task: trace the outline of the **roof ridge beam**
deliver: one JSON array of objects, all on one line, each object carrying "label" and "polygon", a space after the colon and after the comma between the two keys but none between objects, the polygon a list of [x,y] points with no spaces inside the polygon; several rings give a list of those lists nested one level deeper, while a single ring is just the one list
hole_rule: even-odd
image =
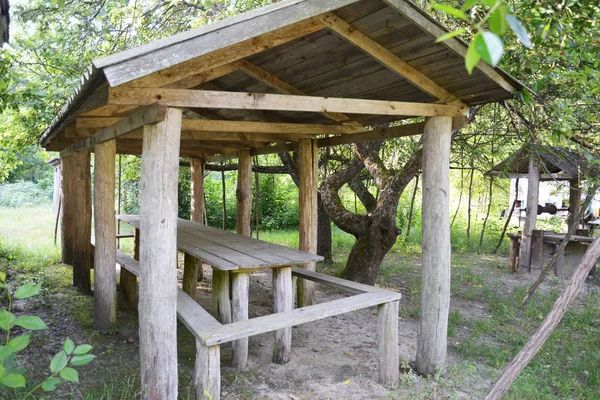
[{"label": "roof ridge beam", "polygon": [[453,104],[439,104],[344,98],[332,98],[324,97],[235,92],[198,90],[117,87],[109,89],[109,104],[122,105],[145,105],[160,101],[164,102],[171,107],[263,110],[301,112],[331,112],[357,114],[408,116],[412,117],[445,116],[459,116],[468,111],[468,106]]},{"label": "roof ridge beam", "polygon": [[444,89],[425,75],[420,72],[409,64],[398,57],[362,32],[333,13],[329,12],[318,18],[329,28],[344,39],[356,46],[374,58],[380,63],[420,89],[440,100],[445,103],[457,100],[457,97]]}]

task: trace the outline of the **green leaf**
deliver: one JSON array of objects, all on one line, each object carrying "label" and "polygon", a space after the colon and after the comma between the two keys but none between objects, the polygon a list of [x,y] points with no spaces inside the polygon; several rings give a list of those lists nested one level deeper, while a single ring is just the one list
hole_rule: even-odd
[{"label": "green leaf", "polygon": [[36,316],[23,316],[16,319],[15,324],[29,330],[37,330],[48,329],[47,325],[40,318]]},{"label": "green leaf", "polygon": [[471,8],[475,5],[477,4],[477,0],[466,0],[461,8],[462,11],[465,11]]},{"label": "green leaf", "polygon": [[16,317],[11,313],[6,310],[0,310],[0,326],[3,330],[8,331],[11,329],[14,324]]},{"label": "green leaf", "polygon": [[60,376],[65,380],[78,383],[78,373],[75,369],[68,367],[66,367],[59,372]]},{"label": "green leaf", "polygon": [[504,35],[508,29],[508,23],[506,17],[508,14],[508,7],[504,4],[500,5],[490,17],[489,22],[490,30],[497,35],[500,36]]},{"label": "green leaf", "polygon": [[0,363],[0,382],[2,379],[6,374],[6,370],[3,365],[3,363]]},{"label": "green leaf", "polygon": [[13,354],[12,350],[7,346],[0,346],[0,361],[4,361],[5,360]]},{"label": "green leaf", "polygon": [[465,13],[462,11],[453,7],[443,4],[432,4],[431,7],[436,10],[441,11],[445,13],[466,21],[468,19]]},{"label": "green leaf", "polygon": [[25,377],[19,374],[8,374],[2,379],[1,383],[8,387],[13,388],[25,387],[26,383]]},{"label": "green leaf", "polygon": [[81,355],[86,354],[90,351],[91,351],[93,347],[91,345],[87,344],[84,344],[77,346],[74,351],[74,354],[77,355]]},{"label": "green leaf", "polygon": [[67,338],[64,343],[63,348],[65,352],[69,355],[70,355],[73,353],[75,346],[74,342],[69,338]]},{"label": "green leaf", "polygon": [[471,74],[474,68],[481,58],[480,56],[475,49],[475,43],[474,41],[469,44],[465,59],[465,64],[467,71]]},{"label": "green leaf", "polygon": [[84,355],[77,355],[72,358],[70,362],[72,365],[76,366],[80,366],[85,365],[92,361],[92,360],[96,358],[96,356],[92,354],[86,354]]},{"label": "green leaf", "polygon": [[517,18],[510,14],[506,14],[506,19],[511,29],[519,39],[523,46],[529,49],[533,48],[532,47],[532,43],[528,34],[526,30]]},{"label": "green leaf", "polygon": [[459,35],[465,32],[467,30],[463,28],[445,34],[437,38],[435,42],[438,43],[454,37]]},{"label": "green leaf", "polygon": [[9,341],[8,346],[11,350],[13,352],[17,352],[22,350],[26,348],[28,345],[30,341],[30,336],[28,335],[23,335],[18,337],[17,337]]},{"label": "green leaf", "polygon": [[14,293],[13,297],[16,299],[22,299],[31,297],[39,293],[39,292],[41,288],[41,282],[36,285],[32,282],[28,282],[17,289]]},{"label": "green leaf", "polygon": [[498,36],[491,32],[487,31],[480,32],[474,40],[475,49],[482,59],[494,67],[498,64],[503,54],[504,48],[502,40]]},{"label": "green leaf", "polygon": [[67,364],[68,355],[63,351],[61,351],[52,358],[50,365],[50,369],[52,373],[54,373],[58,372],[64,368]]},{"label": "green leaf", "polygon": [[61,382],[62,381],[58,378],[54,377],[49,377],[44,381],[42,385],[42,389],[47,392],[54,391]]},{"label": "green leaf", "polygon": [[[0,90],[1,90],[7,87],[6,83],[3,81],[1,81],[0,84]],[[0,281],[0,288],[4,289],[5,288],[7,287],[6,284]]]}]

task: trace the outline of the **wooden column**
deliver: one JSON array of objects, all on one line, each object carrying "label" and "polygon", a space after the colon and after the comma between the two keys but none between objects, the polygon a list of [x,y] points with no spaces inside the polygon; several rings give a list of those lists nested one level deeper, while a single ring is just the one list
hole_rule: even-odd
[{"label": "wooden column", "polygon": [[212,296],[214,308],[216,315],[216,319],[223,324],[228,324],[232,322],[231,307],[230,284],[230,275],[229,271],[223,271],[213,267],[212,271],[213,275],[212,280]]},{"label": "wooden column", "polygon": [[[120,272],[119,293],[118,305],[120,310],[130,312],[135,310],[137,295],[137,277],[125,268],[121,268]],[[138,228],[134,228],[134,236],[133,259],[140,261],[140,233]]]},{"label": "wooden column", "polygon": [[197,349],[194,373],[194,394],[193,399],[198,400],[216,400],[220,399],[220,348],[218,345],[209,347],[205,346],[198,340],[196,340],[196,347]]},{"label": "wooden column", "polygon": [[581,207],[581,192],[580,179],[579,178],[568,181],[570,182],[569,199],[569,208],[568,225],[567,232],[572,225]]},{"label": "wooden column", "polygon": [[73,159],[72,155],[66,157],[61,160],[62,165],[61,194],[61,246],[62,262],[66,264],[72,265],[73,261],[73,241],[75,217],[75,203],[74,182]]},{"label": "wooden column", "polygon": [[94,166],[94,225],[95,229],[94,284],[94,329],[105,330],[112,324],[116,323],[116,306],[117,302],[116,285],[116,233],[115,210],[115,169],[116,141],[114,140],[94,146],[95,159]]},{"label": "wooden column", "polygon": [[[238,176],[236,194],[237,201],[236,230],[238,234],[246,236],[251,236],[252,183],[252,159],[249,150],[241,149],[239,153]],[[232,321],[236,322],[248,319],[249,272],[239,272],[231,273],[232,285]],[[243,338],[233,342],[233,356],[232,363],[233,367],[241,369],[245,367],[247,363],[248,347],[248,338]]]},{"label": "wooden column", "polygon": [[[299,249],[311,253],[316,254],[317,249],[318,213],[317,195],[318,187],[318,152],[316,141],[309,139],[300,139],[298,145],[299,173]],[[302,279],[298,279],[297,286],[297,297],[298,307],[310,306],[314,304],[314,298],[315,286],[314,282]],[[316,271],[316,263],[313,262],[306,265],[306,269],[312,271]]]},{"label": "wooden column", "polygon": [[522,237],[520,245],[519,264],[520,273],[527,273],[530,271],[531,255],[531,236],[536,225],[537,215],[537,209],[539,193],[540,168],[532,153],[529,163],[528,186],[526,209],[526,217],[522,233]]},{"label": "wooden column", "polygon": [[399,376],[399,358],[400,360],[398,345],[398,316],[399,300],[394,302],[386,303],[378,306],[378,344],[379,366],[379,383],[385,386],[392,388],[397,384]]},{"label": "wooden column", "polygon": [[182,113],[180,109],[168,108],[165,120],[155,125],[144,125],[140,186],[140,276],[139,297],[141,398],[146,399],[176,399],[178,391],[177,358],[177,275],[175,260],[177,253],[178,170],[179,164],[179,151]]},{"label": "wooden column", "polygon": [[[190,158],[191,176],[191,205],[190,220],[197,223],[203,223],[204,197],[204,160],[197,158]],[[184,259],[183,290],[194,299],[196,299],[197,291],[197,282],[203,279],[202,261],[186,253],[185,252]]]},{"label": "wooden column", "polygon": [[447,331],[450,296],[450,272],[451,260],[449,202],[449,166],[452,123],[452,117],[435,117],[426,119],[423,137],[422,180],[422,233],[423,275],[420,302],[420,317],[416,361],[417,372],[428,375],[445,372],[447,351]]},{"label": "wooden column", "polygon": [[82,150],[71,155],[73,163],[72,166],[74,170],[74,206],[73,253],[73,285],[86,290],[91,290],[91,279],[90,274],[92,249],[91,242],[91,222],[92,214],[90,158],[90,150]]},{"label": "wooden column", "polygon": [[[292,274],[292,267],[282,267],[273,269],[273,286],[274,308],[274,313],[290,311],[293,309]],[[273,362],[279,364],[284,364],[290,361],[292,336],[292,328],[290,327],[275,331],[275,337],[273,353]]]}]

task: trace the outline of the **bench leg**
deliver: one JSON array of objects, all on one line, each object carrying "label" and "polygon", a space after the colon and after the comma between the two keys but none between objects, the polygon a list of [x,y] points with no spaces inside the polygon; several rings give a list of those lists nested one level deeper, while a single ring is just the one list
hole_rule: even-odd
[{"label": "bench leg", "polygon": [[189,295],[192,299],[196,300],[197,290],[197,280],[198,282],[197,273],[197,259],[194,257],[184,252],[184,270],[182,283],[183,291]]},{"label": "bench leg", "polygon": [[230,288],[229,279],[230,281],[230,275],[229,271],[223,271],[213,268],[213,279],[212,283],[213,295],[213,302],[215,311],[217,314],[216,318],[223,324],[228,324],[232,322],[231,311]]},{"label": "bench leg", "polygon": [[388,387],[393,387],[397,384],[399,376],[399,361],[398,338],[398,313],[399,301],[392,301],[378,306],[378,338],[379,372],[379,383]]},{"label": "bench leg", "polygon": [[[233,322],[243,321],[248,319],[249,278],[250,274],[247,272],[237,272],[231,273],[232,285],[232,318]],[[242,369],[246,367],[248,356],[248,337],[233,341],[233,349],[232,366],[235,368]]]},{"label": "bench leg", "polygon": [[[273,285],[274,307],[274,313],[289,311],[293,309],[292,267],[283,267],[281,268],[273,269]],[[290,361],[291,353],[292,329],[293,328],[289,327],[275,331],[275,339],[273,353],[273,362],[279,364],[284,364]]]},{"label": "bench leg", "polygon": [[193,391],[194,395],[192,398],[196,400],[220,400],[220,347],[217,345],[208,347],[202,344],[200,341],[196,340],[197,351],[194,374]]}]

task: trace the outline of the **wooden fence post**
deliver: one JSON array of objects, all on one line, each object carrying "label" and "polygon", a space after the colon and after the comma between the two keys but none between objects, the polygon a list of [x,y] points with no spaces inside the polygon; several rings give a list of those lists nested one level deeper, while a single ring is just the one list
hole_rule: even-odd
[{"label": "wooden fence post", "polygon": [[116,141],[112,140],[95,146],[94,179],[94,216],[95,238],[94,275],[94,329],[104,330],[116,322],[116,234],[115,211],[115,169]]},{"label": "wooden fence post", "polygon": [[73,164],[73,155],[62,158],[61,201],[61,247],[62,263],[73,265],[73,241],[75,217],[74,169]]},{"label": "wooden fence post", "polygon": [[423,276],[420,303],[420,317],[416,361],[417,370],[421,373],[428,375],[445,372],[445,366],[447,351],[447,333],[450,293],[450,272],[451,260],[449,206],[449,167],[452,121],[452,117],[433,117],[426,120],[423,137],[422,181],[423,203],[422,210]]},{"label": "wooden fence post", "polygon": [[174,262],[177,254],[178,168],[182,113],[180,109],[168,108],[165,120],[155,125],[146,125],[143,129],[143,143],[141,167],[140,224],[140,272],[139,301],[141,394],[143,399],[176,399],[178,391],[177,355],[177,274]]},{"label": "wooden fence post", "polygon": [[[316,255],[317,248],[318,214],[317,194],[318,188],[318,149],[315,141],[310,139],[300,139],[298,145],[299,173],[299,249]],[[297,279],[297,297],[298,307],[310,306],[314,304],[314,298],[315,286],[314,282],[302,279]],[[306,265],[306,269],[312,271],[316,271],[316,263],[313,262]]]},{"label": "wooden fence post", "polygon": [[72,166],[74,170],[74,211],[73,248],[73,286],[81,288],[85,290],[91,290],[91,279],[90,275],[92,248],[91,243],[91,221],[92,215],[91,192],[90,150],[83,150],[72,154],[71,157],[73,162]]},{"label": "wooden fence post", "polygon": [[519,260],[520,273],[530,273],[531,253],[531,245],[532,233],[536,226],[539,191],[540,168],[535,158],[533,153],[530,155],[528,181],[528,187],[526,209],[526,216],[521,238]]}]

